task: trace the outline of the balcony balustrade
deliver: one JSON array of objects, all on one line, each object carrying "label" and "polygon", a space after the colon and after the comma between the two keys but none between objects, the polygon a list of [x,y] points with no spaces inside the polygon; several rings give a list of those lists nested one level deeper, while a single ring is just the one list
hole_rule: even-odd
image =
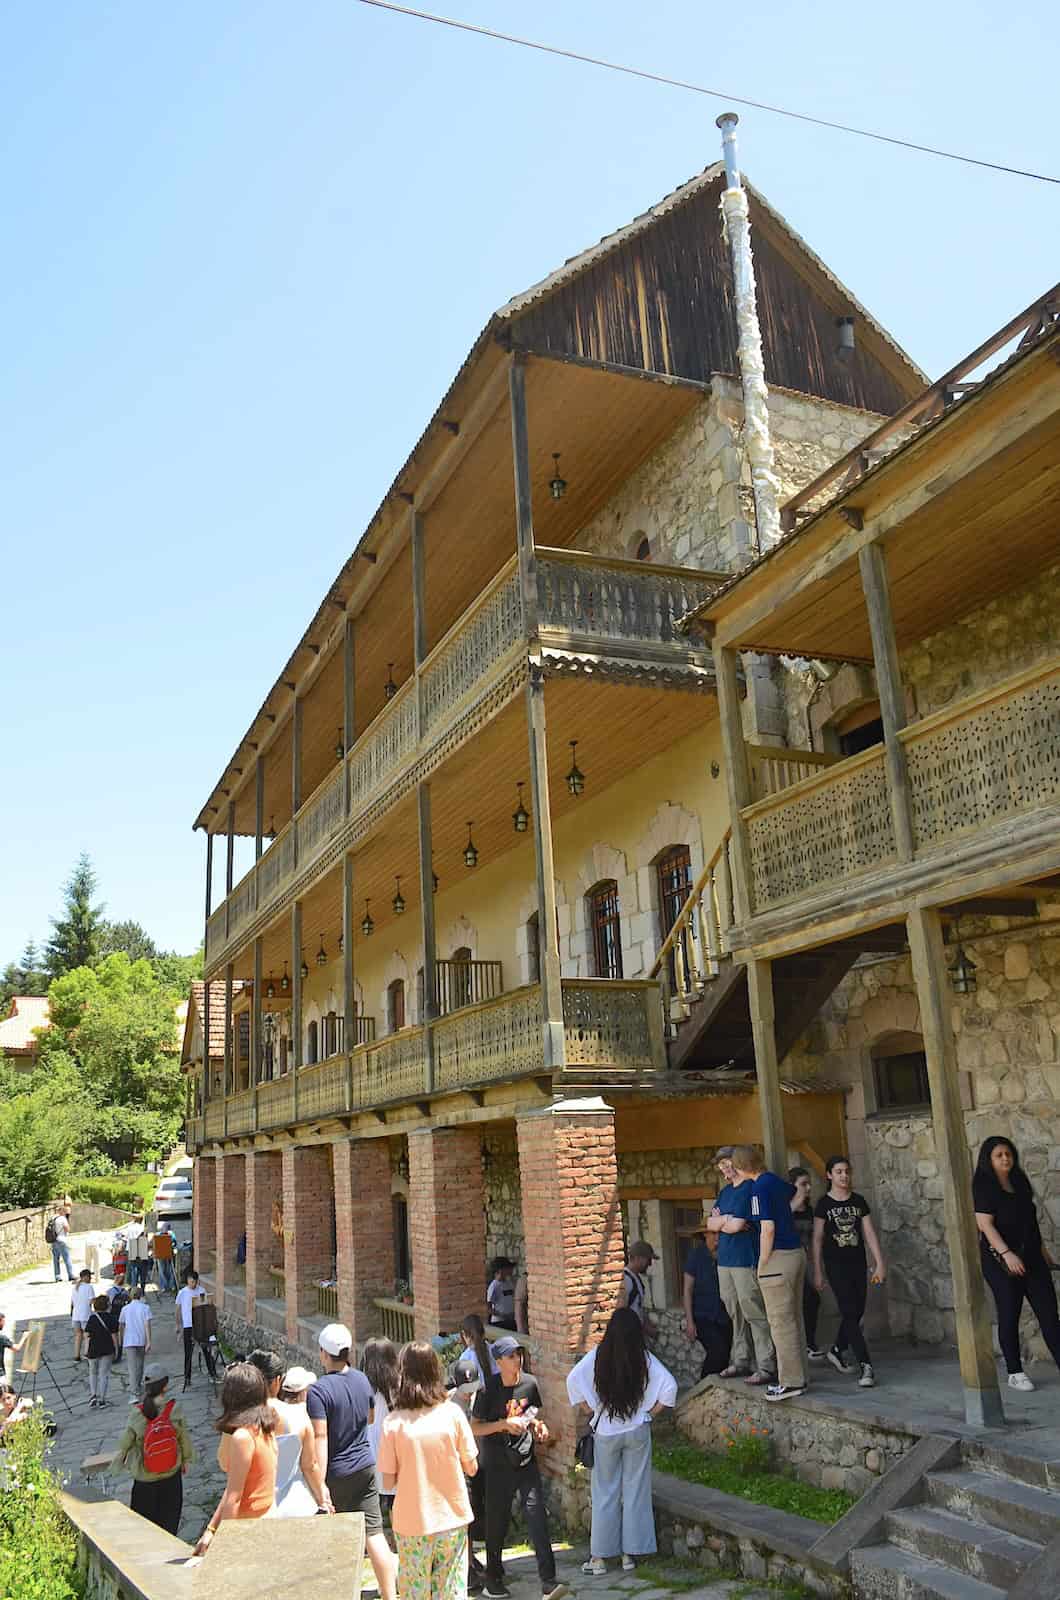
[{"label": "balcony balustrade", "polygon": [[[464,1089],[543,1073],[541,990],[536,983],[457,1010],[424,1026],[409,1027],[380,1040],[207,1104],[204,1117],[188,1123],[188,1136],[196,1145],[326,1117],[348,1115],[425,1097],[430,1091]],[[563,1007],[568,1070],[573,1080],[584,1081],[586,1072],[635,1087],[664,1066],[660,988],[654,981],[570,980],[563,981]],[[427,1029],[433,1034],[434,1079],[428,1084]]]},{"label": "balcony balustrade", "polygon": [[[1060,661],[1054,658],[908,726],[900,735],[906,756],[916,860],[941,852],[954,853],[998,825],[1010,824],[1060,802]],[[897,851],[882,744],[826,768],[744,809],[751,868],[752,909],[757,915],[896,862]]]},{"label": "balcony balustrade", "polygon": [[[206,970],[215,972],[225,953],[241,945],[251,924],[264,916],[370,811],[382,804],[398,779],[443,738],[452,741],[454,725],[467,716],[464,738],[474,737],[478,724],[470,713],[485,693],[515,695],[525,670],[526,644],[515,560],[504,568],[425,659],[416,680],[409,680],[357,740],[341,765],[327,777],[210,918],[206,930]],[[551,649],[579,649],[686,664],[697,651],[676,629],[677,620],[704,600],[719,581],[717,575],[605,559],[576,551],[541,550],[537,562],[539,624],[542,640]]]}]

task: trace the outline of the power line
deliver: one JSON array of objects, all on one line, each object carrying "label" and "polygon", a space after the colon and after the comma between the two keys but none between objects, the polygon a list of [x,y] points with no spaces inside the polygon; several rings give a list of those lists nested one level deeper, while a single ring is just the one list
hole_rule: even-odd
[{"label": "power line", "polygon": [[394,0],[357,0],[361,4],[560,57],[663,85],[706,96],[832,130],[1006,174],[1020,176],[1052,184],[1060,184],[1060,178],[1000,163],[992,162],[773,105],[572,50],[520,37],[458,19],[450,18],[394,3]]}]

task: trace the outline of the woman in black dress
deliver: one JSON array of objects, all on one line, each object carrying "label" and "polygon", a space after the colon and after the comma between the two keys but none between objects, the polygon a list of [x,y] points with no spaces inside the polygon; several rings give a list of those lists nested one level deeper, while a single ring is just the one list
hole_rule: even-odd
[{"label": "woman in black dress", "polygon": [[1030,1392],[1035,1386],[1023,1371],[1019,1333],[1020,1316],[1025,1298],[1036,1315],[1043,1338],[1055,1362],[1060,1367],[1060,1319],[1050,1270],[1052,1263],[1042,1243],[1033,1191],[1012,1143],[1004,1137],[990,1136],[981,1145],[973,1181],[973,1197],[984,1275],[996,1300],[999,1340],[1007,1369],[1009,1387]]}]

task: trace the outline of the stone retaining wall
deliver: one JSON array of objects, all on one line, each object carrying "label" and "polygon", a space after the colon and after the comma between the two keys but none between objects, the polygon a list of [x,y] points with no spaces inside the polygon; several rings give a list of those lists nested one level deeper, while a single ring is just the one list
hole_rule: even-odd
[{"label": "stone retaining wall", "polygon": [[799,1478],[827,1489],[842,1489],[860,1495],[916,1444],[918,1436],[895,1429],[884,1429],[866,1421],[801,1407],[794,1400],[779,1408],[753,1392],[738,1393],[709,1379],[698,1385],[678,1406],[675,1420],[682,1434],[707,1452],[723,1453],[729,1432],[756,1429],[769,1438],[775,1464],[795,1467]]},{"label": "stone retaining wall", "polygon": [[795,1593],[807,1590],[828,1600],[844,1600],[851,1592],[849,1583],[839,1575],[819,1571],[809,1563],[771,1548],[764,1540],[722,1531],[700,1520],[672,1511],[657,1495],[654,1502],[658,1547],[661,1554],[702,1567],[705,1573],[737,1574],[754,1584],[766,1583],[784,1593],[788,1584]]},{"label": "stone retaining wall", "polygon": [[50,1246],[45,1242],[44,1233],[47,1222],[55,1209],[54,1205],[0,1213],[0,1276],[7,1276],[50,1259]]}]

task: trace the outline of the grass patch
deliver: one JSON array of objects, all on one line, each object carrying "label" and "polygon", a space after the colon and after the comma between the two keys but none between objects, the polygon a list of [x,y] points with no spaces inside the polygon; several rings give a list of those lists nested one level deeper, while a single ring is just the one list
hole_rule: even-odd
[{"label": "grass patch", "polygon": [[118,1209],[133,1212],[147,1211],[151,1209],[160,1179],[158,1174],[133,1170],[120,1172],[110,1177],[81,1179],[71,1187],[72,1199],[112,1206]]},{"label": "grass patch", "polygon": [[701,1588],[733,1575],[715,1568],[705,1567],[685,1558],[671,1557],[656,1557],[637,1562],[636,1578],[658,1588],[667,1588],[676,1593],[686,1593]]},{"label": "grass patch", "polygon": [[0,1595],[26,1600],[82,1600],[85,1590],[76,1568],[76,1538],[59,1505],[57,1480],[44,1464],[46,1444],[45,1419],[38,1407],[34,1414],[15,1425],[6,1436],[3,1466],[4,1486],[0,1498]]},{"label": "grass patch", "polygon": [[751,1501],[826,1524],[833,1524],[853,1505],[858,1497],[841,1490],[828,1490],[802,1482],[798,1478],[767,1470],[744,1471],[728,1457],[710,1455],[687,1443],[656,1444],[653,1453],[653,1464],[656,1469],[687,1481],[714,1488]]}]

